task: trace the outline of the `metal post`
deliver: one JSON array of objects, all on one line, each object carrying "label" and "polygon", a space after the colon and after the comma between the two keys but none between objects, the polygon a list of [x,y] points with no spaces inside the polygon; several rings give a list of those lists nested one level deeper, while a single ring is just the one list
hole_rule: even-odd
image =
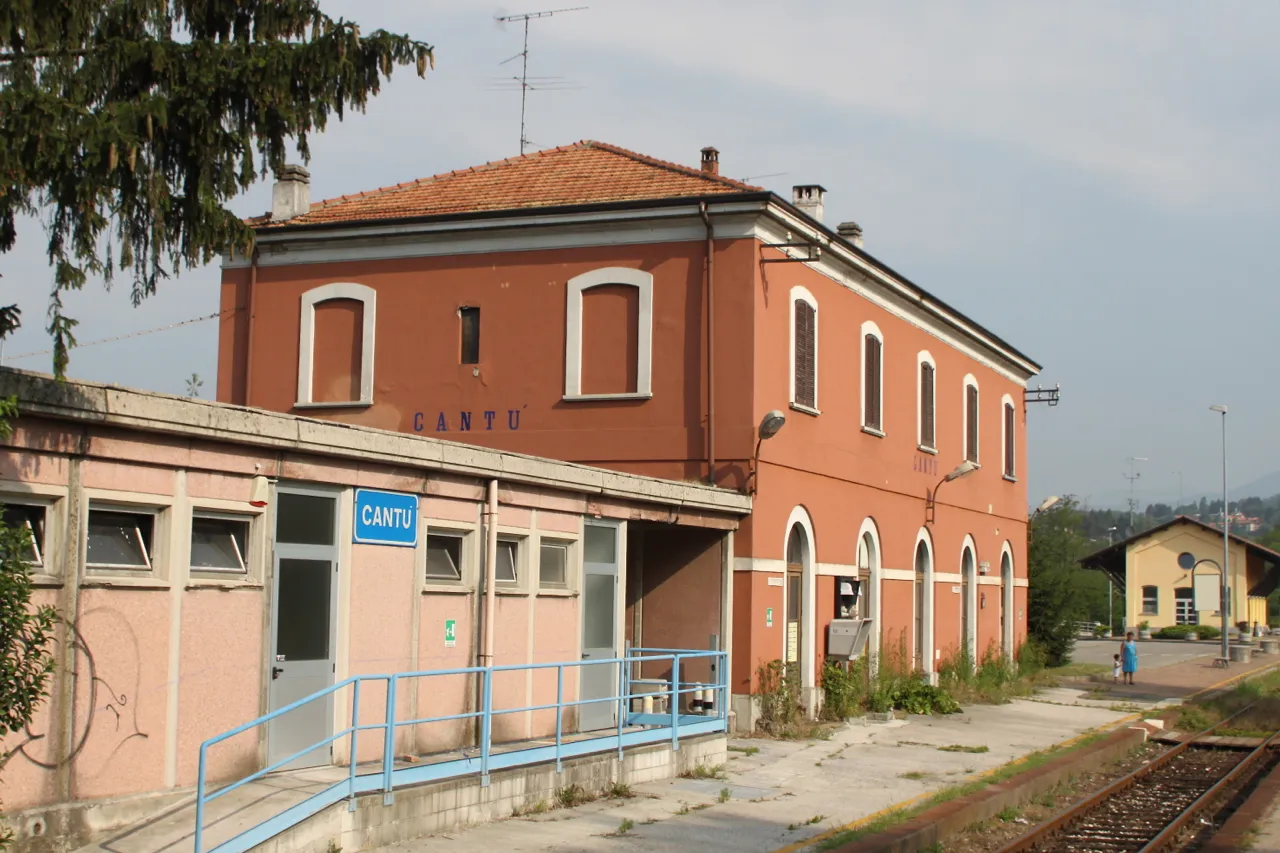
[{"label": "metal post", "polygon": [[397,687],[397,674],[389,676],[387,691],[387,707],[385,719],[383,768],[383,779],[384,805],[390,805],[394,802],[393,783],[395,718]]},{"label": "metal post", "polygon": [[557,664],[557,696],[556,719],[556,773],[562,773],[562,766],[561,752],[562,746],[563,684],[564,669],[563,664]]},{"label": "metal post", "polygon": [[1229,587],[1229,517],[1227,465],[1226,406],[1221,406],[1222,422],[1222,471],[1223,493],[1223,539],[1224,555],[1222,575],[1222,652],[1224,660],[1229,660],[1228,615],[1230,608]]},{"label": "metal post", "polygon": [[194,853],[201,853],[202,849],[203,824],[204,820],[204,801],[205,789],[207,744],[202,744],[199,750],[196,808],[195,812],[194,845]]},{"label": "metal post", "polygon": [[624,722],[629,710],[628,685],[629,674],[627,670],[627,661],[625,657],[619,665],[619,679],[617,683],[619,694],[617,702],[617,716],[616,726],[617,746],[617,761],[622,762],[624,757],[623,752],[622,737]]},{"label": "metal post", "polygon": [[489,762],[491,745],[492,721],[492,680],[493,670],[491,666],[484,669],[483,674],[481,744],[481,786],[486,788],[489,784]]},{"label": "metal post", "polygon": [[672,748],[673,752],[679,750],[678,726],[680,673],[679,675],[680,654],[673,655],[672,670],[671,705]]},{"label": "metal post", "polygon": [[357,679],[353,684],[351,726],[352,730],[350,736],[349,747],[350,751],[349,762],[349,777],[348,810],[354,812],[356,808],[355,786],[359,727],[359,701],[361,681]]}]

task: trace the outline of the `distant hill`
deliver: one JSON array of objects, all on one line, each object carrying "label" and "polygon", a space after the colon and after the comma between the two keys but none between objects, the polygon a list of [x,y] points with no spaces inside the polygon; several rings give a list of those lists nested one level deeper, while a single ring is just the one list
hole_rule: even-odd
[{"label": "distant hill", "polygon": [[1258,478],[1237,487],[1232,487],[1228,482],[1228,491],[1232,501],[1239,500],[1254,496],[1280,494],[1280,471],[1276,471]]}]

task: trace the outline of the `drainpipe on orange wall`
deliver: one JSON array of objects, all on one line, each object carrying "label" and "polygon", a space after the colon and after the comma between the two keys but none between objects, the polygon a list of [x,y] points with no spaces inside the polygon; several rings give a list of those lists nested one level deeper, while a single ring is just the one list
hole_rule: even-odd
[{"label": "drainpipe on orange wall", "polygon": [[714,486],[716,481],[715,473],[716,461],[714,427],[715,400],[714,389],[714,363],[715,341],[713,277],[714,269],[714,242],[713,229],[706,202],[699,202],[699,212],[706,229],[706,244],[705,285],[707,297],[706,326],[707,352],[707,446],[708,482]]},{"label": "drainpipe on orange wall", "polygon": [[242,405],[251,406],[253,340],[256,286],[259,255],[256,245],[252,251],[247,300],[248,304],[247,337],[245,361],[244,399]]},{"label": "drainpipe on orange wall", "polygon": [[486,544],[484,621],[480,665],[487,667],[493,665],[494,625],[496,602],[496,574],[498,502],[498,479],[489,480],[485,524]]}]

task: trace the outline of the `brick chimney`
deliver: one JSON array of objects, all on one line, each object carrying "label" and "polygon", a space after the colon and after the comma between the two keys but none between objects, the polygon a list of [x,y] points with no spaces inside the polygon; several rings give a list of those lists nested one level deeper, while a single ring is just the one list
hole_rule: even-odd
[{"label": "brick chimney", "polygon": [[701,149],[701,170],[706,173],[713,175],[719,175],[719,150],[711,146]]},{"label": "brick chimney", "polygon": [[287,221],[310,211],[310,179],[308,170],[299,165],[284,165],[276,175],[276,181],[273,186],[271,218],[273,222]]},{"label": "brick chimney", "polygon": [[837,233],[852,243],[859,248],[863,248],[863,232],[861,227],[856,222],[850,221],[840,223],[837,227]]},{"label": "brick chimney", "polygon": [[823,217],[824,198],[826,189],[819,185],[795,185],[793,189],[793,205],[820,223]]}]

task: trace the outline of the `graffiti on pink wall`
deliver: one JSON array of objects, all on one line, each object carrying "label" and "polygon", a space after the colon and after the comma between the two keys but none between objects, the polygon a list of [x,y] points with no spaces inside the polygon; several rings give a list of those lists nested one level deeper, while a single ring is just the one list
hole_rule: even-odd
[{"label": "graffiti on pink wall", "polygon": [[[84,712],[75,714],[70,747],[66,754],[48,760],[35,756],[36,745],[49,737],[48,732],[36,731],[32,723],[26,726],[21,740],[0,758],[0,770],[18,756],[42,769],[51,770],[72,763],[83,751],[92,734],[102,733],[115,738],[115,745],[111,752],[112,756],[127,742],[134,739],[146,739],[150,736],[139,729],[136,704],[127,693],[121,691],[101,672],[89,644],[76,626],[67,625],[75,652],[72,670],[69,674],[75,684],[86,684],[87,701],[83,703]],[[49,686],[51,695],[58,692],[59,674],[55,671]],[[136,642],[133,657],[137,659]]]}]

